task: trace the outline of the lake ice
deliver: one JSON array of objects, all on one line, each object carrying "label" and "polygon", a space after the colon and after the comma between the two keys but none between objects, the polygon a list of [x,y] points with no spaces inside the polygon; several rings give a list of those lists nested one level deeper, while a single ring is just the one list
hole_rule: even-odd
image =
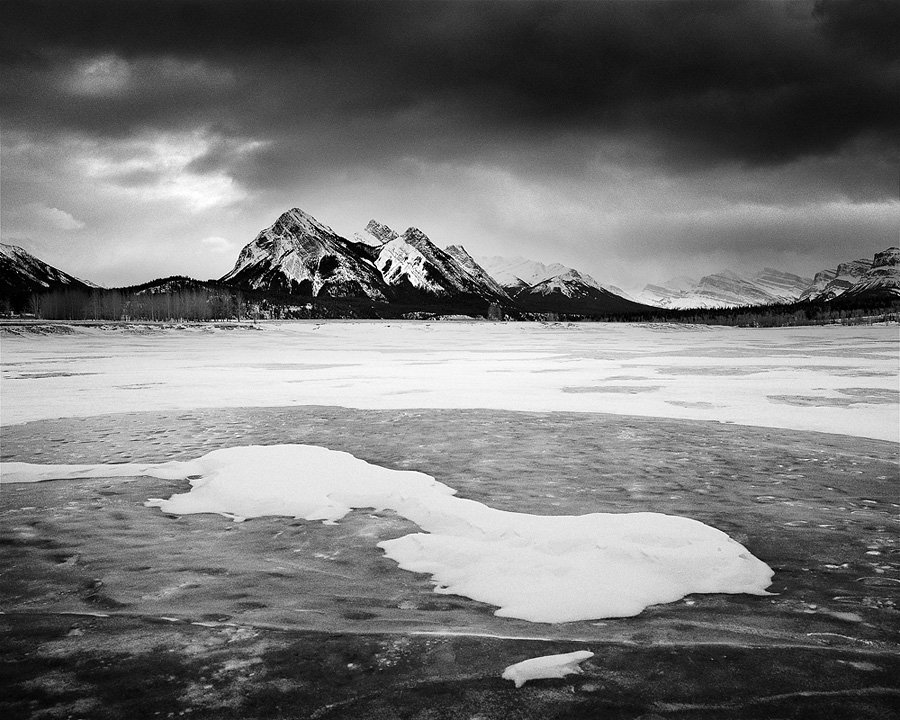
[{"label": "lake ice", "polygon": [[[418,455],[414,468],[450,485],[484,507],[537,515],[657,512],[691,517],[724,530],[777,570],[774,604],[726,607],[713,600],[689,600],[674,613],[714,608],[716,636],[739,621],[752,625],[767,607],[796,614],[814,606],[822,636],[834,636],[829,622],[861,619],[885,598],[879,591],[893,576],[885,551],[890,539],[884,493],[838,483],[859,459],[803,431],[897,441],[897,328],[808,328],[769,330],[611,325],[339,322],[262,325],[262,330],[191,328],[141,332],[87,327],[59,337],[3,337],[4,459],[65,463],[185,460],[227,446],[314,441],[397,470]],[[429,582],[379,574],[376,544],[405,540],[414,528],[382,514],[354,513],[339,521],[336,536],[320,526],[308,532],[260,517],[238,534],[202,516],[185,516],[175,525],[160,524],[134,502],[184,493],[184,483],[174,480],[145,491],[131,484],[128,508],[115,499],[121,486],[86,477],[27,490],[30,510],[5,491],[11,517],[49,517],[46,508],[71,498],[50,513],[56,533],[102,557],[102,542],[91,537],[91,511],[112,513],[108,530],[117,532],[119,557],[109,557],[107,582],[118,600],[139,611],[170,615],[218,607],[251,618],[316,627],[359,625],[427,628],[419,587]],[[489,622],[448,604],[431,627],[521,635],[528,632],[511,620]],[[452,548],[420,546],[421,558],[397,550],[396,559],[452,588],[440,575]],[[816,562],[836,569],[818,576],[806,605],[796,603],[799,574],[812,562],[797,551],[808,546],[820,550]],[[790,449],[765,450],[774,440],[753,426],[800,432]],[[249,598],[222,603],[223,584],[196,564],[204,562]],[[562,439],[538,458],[523,451],[542,443],[552,424]],[[677,426],[634,423],[634,416],[690,420],[681,437]],[[152,557],[157,537],[172,537],[171,557]],[[740,439],[732,449],[704,458],[729,436]],[[448,480],[458,467],[482,470],[480,474]],[[627,630],[624,625],[593,630],[605,638]],[[536,475],[517,465],[517,454],[540,470]],[[266,581],[247,563],[273,568]],[[240,515],[238,506],[206,509]],[[782,613],[775,634],[789,632]],[[575,623],[572,632],[585,636],[585,623]],[[510,603],[482,597],[496,608]],[[492,441],[508,428],[509,441]],[[829,472],[815,473],[820,457]],[[274,606],[253,609],[261,598]],[[615,483],[608,471],[619,462]]]},{"label": "lake ice", "polygon": [[655,513],[543,516],[496,510],[478,502],[454,497],[454,490],[422,473],[390,470],[358,460],[350,455],[304,444],[218,449],[194,461],[144,465],[52,466],[4,463],[3,482],[29,482],[38,479],[83,479],[114,476],[192,479],[192,491],[146,503],[173,514],[219,513],[238,520],[268,516],[280,516],[336,522],[355,508],[390,509],[426,531],[381,542],[378,546],[403,569],[431,574],[441,593],[460,595],[500,607],[496,615],[538,622],[566,622],[636,615],[649,605],[676,601],[691,593],[746,593],[764,595],[773,575],[771,569],[724,533],[691,519]]},{"label": "lake ice", "polygon": [[217,407],[270,407],[322,405],[372,409],[403,408],[481,408],[532,411],[575,411],[703,420],[798,430],[811,430],[887,440],[900,438],[898,406],[898,334],[896,326],[834,326],[762,329],[667,325],[414,322],[338,322],[266,324],[259,330],[200,328],[138,332],[124,328],[80,328],[72,335],[2,337],[3,392],[0,422],[5,425],[49,418],[99,415],[103,413]]}]

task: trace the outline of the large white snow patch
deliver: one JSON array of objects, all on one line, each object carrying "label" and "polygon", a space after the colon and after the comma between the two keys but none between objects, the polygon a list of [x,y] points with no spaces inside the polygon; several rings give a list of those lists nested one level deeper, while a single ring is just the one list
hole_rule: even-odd
[{"label": "large white snow patch", "polygon": [[173,514],[218,513],[237,519],[274,515],[335,522],[355,508],[390,509],[420,526],[423,531],[378,544],[404,570],[430,574],[437,585],[435,592],[460,595],[497,606],[497,615],[537,622],[562,622],[636,615],[649,605],[675,601],[691,593],[736,593],[765,594],[774,571],[725,533],[692,519],[655,513],[593,514],[577,516],[541,516],[496,510],[478,502],[454,497],[455,490],[420,472],[391,470],[364,462],[350,454],[307,445],[243,446],[215,451],[193,461],[142,465],[48,466],[5,462],[0,473],[3,482],[27,482],[51,479],[147,476],[190,479],[192,490],[166,499],[153,499],[145,503]]}]

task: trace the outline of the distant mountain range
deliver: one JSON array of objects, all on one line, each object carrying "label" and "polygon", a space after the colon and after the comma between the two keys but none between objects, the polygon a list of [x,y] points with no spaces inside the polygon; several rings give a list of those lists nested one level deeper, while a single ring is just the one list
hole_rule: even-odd
[{"label": "distant mountain range", "polygon": [[[769,267],[748,278],[726,270],[694,280],[681,276],[661,285],[648,285],[634,298],[615,286],[601,284],[589,275],[558,263],[548,265],[518,257],[472,257],[460,244],[439,248],[422,231],[412,226],[401,234],[374,219],[350,238],[345,238],[297,207],[286,212],[242,249],[232,270],[217,281],[200,282],[182,277],[153,281],[127,290],[134,293],[163,293],[203,286],[239,289],[284,297],[355,300],[424,309],[460,307],[470,312],[555,313],[574,315],[638,315],[652,313],[656,309],[719,308],[836,300],[900,299],[900,249],[893,247],[876,254],[872,261],[861,258],[806,278]],[[0,244],[0,297],[20,299],[32,293],[62,289],[87,290],[99,287],[58,270],[18,247]]]},{"label": "distant mountain range", "polygon": [[900,249],[892,247],[875,255],[873,260],[861,259],[840,264],[837,268],[820,271],[812,278],[806,278],[771,268],[767,268],[748,279],[727,270],[703,277],[698,281],[683,277],[677,277],[662,285],[647,285],[636,299],[658,307],[677,309],[731,307],[777,304],[788,304],[799,301],[830,301],[842,296],[847,300],[854,298],[900,297]]},{"label": "distant mountain range", "polygon": [[647,285],[637,297],[645,303],[666,308],[703,308],[732,307],[796,302],[812,283],[812,278],[807,278],[770,268],[765,269],[748,279],[728,270],[702,277],[698,282],[681,276],[661,285]]},{"label": "distant mountain range", "polygon": [[603,285],[587,274],[558,263],[547,265],[520,257],[507,258],[499,256],[478,257],[481,265],[521,307],[538,312],[593,313],[630,313],[648,309],[647,304],[639,303],[615,286]]}]

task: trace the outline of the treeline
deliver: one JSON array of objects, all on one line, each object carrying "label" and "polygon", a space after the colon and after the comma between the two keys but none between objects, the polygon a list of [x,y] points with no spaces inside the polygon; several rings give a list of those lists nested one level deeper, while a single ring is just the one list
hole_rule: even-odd
[{"label": "treeline", "polygon": [[339,298],[303,297],[235,288],[212,281],[205,282],[181,277],[172,277],[133,287],[113,289],[63,289],[33,294],[23,300],[24,307],[4,309],[0,304],[0,311],[30,314],[39,319],[102,321],[195,321],[326,318],[388,319],[445,315],[471,315],[491,319],[671,323],[758,327],[772,327],[835,324],[858,324],[879,321],[900,321],[900,300],[894,297],[839,299],[828,302],[805,302],[792,304],[711,309],[655,309],[638,312],[595,315],[529,312],[491,305],[478,298],[423,302],[380,302],[365,298]]},{"label": "treeline", "polygon": [[887,298],[860,299],[856,301],[838,300],[827,302],[806,302],[761,306],[746,306],[731,308],[701,309],[669,309],[629,316],[618,316],[610,320],[634,322],[668,322],[745,327],[774,327],[837,324],[863,324],[876,321],[900,321],[900,300]]},{"label": "treeline", "polygon": [[113,289],[86,289],[63,288],[33,294],[19,311],[42,319],[98,321],[190,321],[292,319],[397,319],[423,312],[428,315],[463,314],[501,319],[503,310],[473,296],[462,296],[451,299],[409,297],[393,302],[376,301],[366,297],[309,297],[276,292],[242,289],[212,281],[201,281],[179,275],[133,286]]},{"label": "treeline", "polygon": [[30,311],[36,318],[62,320],[160,320],[205,321],[247,318],[252,310],[244,299],[241,292],[206,288],[201,287],[163,292],[134,292],[100,289],[88,291],[62,290],[32,295]]},{"label": "treeline", "polygon": [[60,289],[33,294],[13,312],[50,320],[117,321],[197,321],[284,319],[337,319],[352,318],[365,319],[400,318],[410,307],[374,301],[367,298],[337,298],[303,297],[238,289],[216,283],[177,278],[170,278],[128,288],[83,290],[77,289]]}]

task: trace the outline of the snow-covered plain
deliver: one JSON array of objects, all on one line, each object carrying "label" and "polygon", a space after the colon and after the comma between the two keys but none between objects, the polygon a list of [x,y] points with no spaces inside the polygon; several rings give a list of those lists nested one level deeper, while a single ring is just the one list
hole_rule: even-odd
[{"label": "snow-covered plain", "polygon": [[82,327],[69,334],[3,336],[1,424],[122,412],[227,407],[279,407],[325,405],[369,409],[414,408],[479,408],[536,411],[574,411],[713,421],[797,430],[809,430],[886,440],[900,440],[898,373],[900,343],[896,326],[747,329],[661,325],[347,321],[261,324],[258,329],[159,328]]}]

